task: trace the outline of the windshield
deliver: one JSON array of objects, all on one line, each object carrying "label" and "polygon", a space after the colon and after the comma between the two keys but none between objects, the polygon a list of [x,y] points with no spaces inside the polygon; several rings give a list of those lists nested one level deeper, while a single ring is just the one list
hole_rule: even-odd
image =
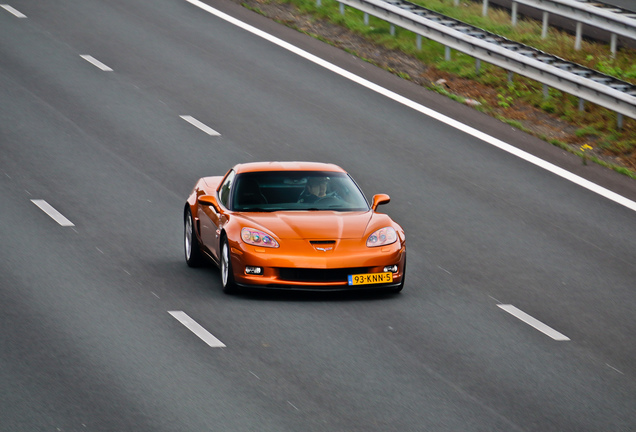
[{"label": "windshield", "polygon": [[232,192],[232,211],[258,211],[262,212],[275,211],[322,210],[343,211],[366,211],[370,208],[364,196],[356,184],[348,174],[337,172],[307,171],[286,171],[282,172],[265,172],[245,173],[237,175]]}]

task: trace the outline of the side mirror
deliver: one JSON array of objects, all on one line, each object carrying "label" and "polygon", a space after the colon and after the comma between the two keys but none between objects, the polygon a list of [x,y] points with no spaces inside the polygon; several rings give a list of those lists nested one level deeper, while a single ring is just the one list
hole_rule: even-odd
[{"label": "side mirror", "polygon": [[375,211],[379,205],[387,204],[391,201],[389,195],[385,194],[378,194],[373,196],[373,201],[372,210]]},{"label": "side mirror", "polygon": [[220,212],[220,208],[217,200],[216,197],[209,195],[203,195],[198,197],[198,202],[202,205],[212,206],[218,214]]}]

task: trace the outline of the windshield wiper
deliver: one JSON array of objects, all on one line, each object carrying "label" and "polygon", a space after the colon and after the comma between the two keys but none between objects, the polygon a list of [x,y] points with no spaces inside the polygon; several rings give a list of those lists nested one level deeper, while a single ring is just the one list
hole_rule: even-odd
[{"label": "windshield wiper", "polygon": [[272,209],[266,209],[258,207],[253,207],[255,208],[243,209],[238,211],[245,212],[272,212],[276,210]]},{"label": "windshield wiper", "polygon": [[309,208],[303,210],[314,211],[346,211],[351,210],[347,207],[343,207],[342,205],[334,204],[335,205],[331,205],[321,208],[320,208],[313,207]]}]

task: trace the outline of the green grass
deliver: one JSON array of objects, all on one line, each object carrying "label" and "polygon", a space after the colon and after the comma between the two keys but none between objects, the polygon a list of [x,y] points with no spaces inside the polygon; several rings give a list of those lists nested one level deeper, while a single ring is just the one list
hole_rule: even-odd
[{"label": "green grass", "polygon": [[[440,44],[425,38],[421,38],[421,49],[417,47],[415,33],[395,26],[395,35],[390,34],[391,25],[370,15],[367,26],[362,12],[346,7],[344,16],[340,13],[339,4],[334,0],[322,0],[322,7],[316,7],[316,0],[268,0],[293,4],[302,12],[340,25],[376,44],[404,52],[441,71],[495,88],[498,96],[495,104],[502,109],[512,107],[517,101],[532,105],[575,125],[587,125],[582,129],[595,131],[593,133],[577,132],[576,138],[598,137],[599,143],[598,147],[608,153],[629,159],[636,167],[636,120],[625,117],[623,130],[616,130],[616,113],[587,102],[583,112],[578,110],[578,98],[550,88],[548,99],[543,98],[543,85],[515,74],[513,83],[508,82],[506,71],[482,61],[479,73],[475,70],[475,59],[469,55],[453,51],[451,61],[446,61],[444,47]],[[482,7],[481,2],[462,1],[459,7],[454,7],[454,0],[410,0],[425,7],[516,41],[520,42],[565,59],[636,84],[636,50],[619,49],[615,57],[611,57],[608,44],[596,44],[585,41],[581,50],[574,51],[574,36],[551,28],[546,39],[541,39],[541,23],[521,18],[514,28],[508,13],[490,8],[488,17],[481,17]],[[432,88],[462,103],[463,99],[441,88]],[[394,70],[392,71],[406,79],[410,78],[407,74]],[[489,111],[487,105],[478,109]]]}]

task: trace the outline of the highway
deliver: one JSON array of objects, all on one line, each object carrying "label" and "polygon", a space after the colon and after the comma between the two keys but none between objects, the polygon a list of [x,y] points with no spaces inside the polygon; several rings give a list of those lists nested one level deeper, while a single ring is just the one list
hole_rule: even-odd
[{"label": "highway", "polygon": [[[348,431],[573,431],[636,431],[636,182],[581,160],[469,108],[422,89],[340,51],[225,0],[208,1],[164,0],[58,1],[13,0],[0,14],[0,431]],[[187,196],[198,177],[223,174],[235,163],[259,160],[311,160],[337,163],[349,171],[369,197],[386,192],[393,200],[382,208],[406,229],[408,249],[407,283],[400,295],[257,293],[224,295],[216,268],[188,269],[183,257],[182,210]],[[521,157],[492,144],[504,141],[527,153]],[[567,179],[550,166],[572,173]]]}]

